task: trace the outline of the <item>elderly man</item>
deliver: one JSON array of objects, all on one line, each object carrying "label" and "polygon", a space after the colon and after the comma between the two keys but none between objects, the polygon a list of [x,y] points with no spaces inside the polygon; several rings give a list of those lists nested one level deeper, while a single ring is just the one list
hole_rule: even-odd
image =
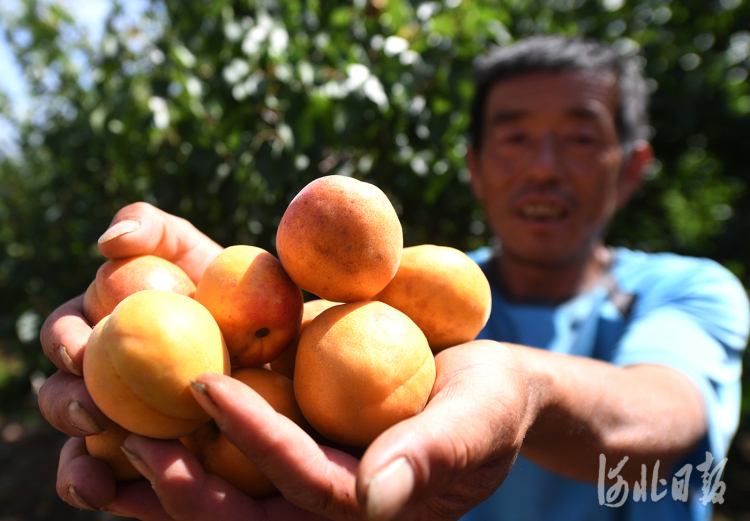
[{"label": "elderly man", "polygon": [[[654,255],[604,247],[603,234],[615,211],[623,206],[638,186],[653,155],[646,134],[646,88],[636,66],[599,42],[537,37],[503,49],[480,62],[468,160],[474,193],[485,206],[488,221],[502,246],[472,253],[492,283],[493,313],[477,341],[447,349],[436,356],[437,381],[424,412],[389,429],[375,440],[360,459],[317,444],[295,425],[276,414],[259,396],[226,376],[205,374],[197,378],[192,392],[225,433],[274,482],[283,496],[255,502],[203,470],[180,443],[129,436],[122,449],[147,480],[116,485],[108,471],[88,456],[80,436],[105,430],[111,422],[96,409],[78,376],[90,328],[82,315],[80,297],[62,306],[47,319],[41,335],[45,351],[61,370],[43,386],[39,405],[52,424],[72,436],[61,455],[58,483],[60,497],[81,508],[98,508],[147,520],[182,519],[455,519],[465,514],[467,519],[709,519],[711,503],[721,491],[718,469],[738,422],[740,364],[749,326],[747,296],[737,280],[714,262],[665,254]],[[100,250],[109,258],[150,252],[178,263],[195,281],[221,248],[184,221],[140,202],[120,210],[99,242]]]},{"label": "elderly man", "polygon": [[[710,452],[716,464],[724,457],[738,422],[740,361],[747,339],[748,323],[746,297],[735,279],[714,262],[666,254],[652,255],[604,246],[601,238],[615,211],[628,202],[652,156],[647,142],[646,85],[636,64],[599,43],[558,38],[534,38],[502,50],[480,62],[472,129],[473,148],[468,157],[475,194],[484,204],[491,227],[501,241],[500,250],[474,252],[493,285],[493,314],[481,337],[545,349],[538,355],[540,368],[553,358],[547,352],[564,354],[551,377],[559,393],[526,435],[521,456],[500,490],[465,519],[709,519],[711,510],[701,505],[701,490],[665,497],[655,480],[666,478],[670,489],[675,473],[690,463],[694,485],[702,486],[698,469]],[[603,498],[602,472],[616,469],[625,456],[629,458],[619,473],[630,485],[631,497]],[[635,482],[645,491],[636,495]]]}]

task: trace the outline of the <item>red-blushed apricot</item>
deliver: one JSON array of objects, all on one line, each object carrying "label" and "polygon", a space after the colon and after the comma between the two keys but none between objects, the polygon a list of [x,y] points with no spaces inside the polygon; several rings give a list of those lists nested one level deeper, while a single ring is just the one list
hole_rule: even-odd
[{"label": "red-blushed apricot", "polygon": [[89,286],[84,297],[84,315],[92,326],[96,325],[102,318],[110,314],[116,305],[128,296],[138,291],[150,289],[179,294],[192,297],[196,289],[194,284],[181,268],[166,260],[152,255],[145,255],[118,259],[107,260],[98,270],[95,279]]},{"label": "red-blushed apricot", "polygon": [[333,175],[317,179],[302,189],[292,201],[283,216],[277,231],[276,246],[279,257],[284,268],[297,285],[323,299],[336,302],[354,302],[368,299],[382,290],[396,273],[403,246],[403,233],[397,214],[385,194],[375,186],[349,177]]},{"label": "red-blushed apricot", "polygon": [[253,246],[238,245],[227,248],[208,265],[198,284],[195,299],[207,308],[218,324],[226,341],[232,365],[238,367],[256,366],[272,361],[288,346],[294,341],[298,334],[303,312],[303,297],[301,291],[284,270],[278,259],[264,250]]}]

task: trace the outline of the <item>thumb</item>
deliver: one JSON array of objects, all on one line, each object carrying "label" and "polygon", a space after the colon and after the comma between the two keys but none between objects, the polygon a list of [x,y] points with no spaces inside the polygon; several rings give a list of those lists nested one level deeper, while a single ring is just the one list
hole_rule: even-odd
[{"label": "thumb", "polygon": [[174,263],[184,270],[193,282],[197,283],[206,267],[215,256],[222,251],[222,247],[201,232],[186,220],[167,213],[147,203],[139,202],[124,207],[116,213],[109,227],[98,240],[99,251],[107,258],[120,258],[141,255],[155,255]]},{"label": "thumb", "polygon": [[400,514],[410,519],[457,518],[491,495],[500,485],[512,467],[521,445],[528,421],[526,392],[523,379],[512,368],[517,365],[506,346],[492,342],[474,342],[445,350],[436,356],[437,378],[430,400],[423,412],[390,428],[372,443],[362,458],[357,474],[357,498],[362,512],[371,520],[389,520]]}]

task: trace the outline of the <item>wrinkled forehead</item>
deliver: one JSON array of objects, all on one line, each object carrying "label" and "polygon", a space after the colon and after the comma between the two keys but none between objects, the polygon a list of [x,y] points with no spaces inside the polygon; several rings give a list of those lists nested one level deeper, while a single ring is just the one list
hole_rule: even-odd
[{"label": "wrinkled forehead", "polygon": [[499,80],[489,90],[485,105],[484,123],[485,129],[502,121],[522,117],[538,117],[559,118],[564,117],[601,119],[603,123],[616,124],[620,97],[615,75],[610,72],[593,73],[588,71],[567,70],[556,72],[529,72]]}]

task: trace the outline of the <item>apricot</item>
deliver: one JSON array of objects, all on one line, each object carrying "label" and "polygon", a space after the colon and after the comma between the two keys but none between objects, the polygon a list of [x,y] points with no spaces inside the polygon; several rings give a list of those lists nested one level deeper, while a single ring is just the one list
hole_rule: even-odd
[{"label": "apricot", "polygon": [[192,281],[182,269],[167,260],[151,255],[145,255],[126,258],[108,260],[98,268],[95,279],[89,286],[84,297],[84,315],[91,325],[95,325],[105,316],[109,315],[117,304],[126,297],[138,291],[152,289],[184,295],[192,297],[196,289]]},{"label": "apricot", "polygon": [[331,302],[321,299],[304,302],[302,320],[299,334],[294,342],[283,351],[280,356],[271,362],[270,365],[272,370],[285,376],[293,380],[297,347],[299,342],[300,335],[304,332],[304,330],[315,317],[325,310],[340,303]]},{"label": "apricot", "polygon": [[382,302],[373,301],[344,304],[327,309],[311,321],[302,335],[298,346],[294,379],[295,394],[302,413],[312,427],[329,440],[347,445],[365,447],[389,427],[420,412],[425,406],[435,381],[436,373],[434,358],[423,333],[406,315]]},{"label": "apricot", "polygon": [[126,298],[93,329],[84,353],[83,368],[84,381],[93,400],[103,413],[125,429],[135,433],[156,438],[178,438],[194,431],[211,418],[195,400],[189,389],[189,382],[203,372],[230,373],[229,356],[218,326],[209,312],[191,297],[153,290],[143,290]]},{"label": "apricot", "polygon": [[303,298],[301,290],[286,273],[278,259],[263,249],[252,246],[240,245],[227,248],[210,263],[199,281],[194,298],[209,310],[218,324],[226,342],[232,365],[240,367],[260,365],[274,360],[298,336],[303,309]]},{"label": "apricot", "polygon": [[462,252],[453,248],[433,245],[422,245],[404,248],[398,271],[392,281],[373,299],[384,302],[406,314],[418,325],[425,335],[432,350],[435,354],[443,349],[475,339],[488,320],[491,309],[491,292],[489,284],[481,268]]},{"label": "apricot", "polygon": [[276,246],[279,258],[284,268],[297,285],[323,299],[336,302],[352,302],[366,300],[381,291],[393,277],[397,270],[403,246],[403,233],[397,214],[385,194],[374,185],[343,176],[327,176],[315,180],[302,189],[292,201],[282,217],[277,231]]},{"label": "apricot", "polygon": [[[221,432],[212,420],[189,436],[180,439],[198,459],[205,471],[219,476],[251,497],[257,499],[269,496],[276,491],[275,485],[233,444]],[[295,400],[292,381],[280,374],[261,368],[240,368],[232,371],[232,377],[241,381],[253,389],[271,405],[275,410],[303,427],[307,424]]]},{"label": "apricot", "polygon": [[87,450],[90,455],[102,460],[109,465],[118,481],[127,481],[137,479],[144,477],[136,469],[122,451],[121,448],[126,438],[130,435],[129,431],[117,425],[113,425],[104,432],[99,434],[85,437],[85,442]]}]

